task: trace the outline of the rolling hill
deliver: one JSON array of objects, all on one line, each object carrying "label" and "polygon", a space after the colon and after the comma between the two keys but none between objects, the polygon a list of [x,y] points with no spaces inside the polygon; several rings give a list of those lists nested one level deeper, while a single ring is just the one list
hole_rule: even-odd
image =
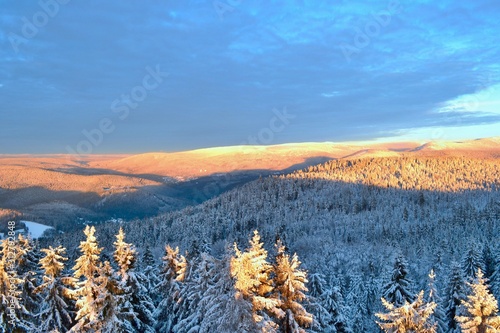
[{"label": "rolling hill", "polygon": [[24,217],[64,229],[72,226],[72,222],[89,220],[100,221],[112,218],[142,218],[173,210],[204,201],[230,189],[262,176],[287,173],[331,160],[375,157],[438,156],[462,156],[496,159],[500,157],[500,138],[492,138],[461,142],[440,141],[424,143],[414,142],[390,143],[303,143],[268,146],[240,146],[212,148],[170,153],[149,153],[134,155],[96,155],[80,156],[58,155],[0,155],[0,208],[4,211],[0,215]]}]

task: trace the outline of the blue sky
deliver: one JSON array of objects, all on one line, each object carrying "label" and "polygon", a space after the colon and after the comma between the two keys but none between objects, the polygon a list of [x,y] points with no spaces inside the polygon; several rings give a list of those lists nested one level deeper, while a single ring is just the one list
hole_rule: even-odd
[{"label": "blue sky", "polygon": [[258,1],[236,0],[212,1],[138,1],[56,0],[28,1],[0,0],[0,153],[94,153],[164,151],[243,144],[273,144],[310,141],[407,140],[465,139],[500,135],[500,3],[493,1]]}]

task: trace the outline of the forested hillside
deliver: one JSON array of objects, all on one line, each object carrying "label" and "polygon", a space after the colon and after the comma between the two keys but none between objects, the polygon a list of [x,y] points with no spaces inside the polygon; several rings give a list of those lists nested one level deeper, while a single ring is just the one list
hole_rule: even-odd
[{"label": "forested hillside", "polygon": [[[458,316],[466,318],[467,312],[460,302],[475,290],[474,283],[492,291],[495,298],[500,299],[500,192],[500,166],[497,159],[480,159],[461,157],[404,157],[400,158],[370,158],[332,161],[290,174],[259,179],[199,205],[148,219],[131,221],[123,224],[111,223],[96,226],[96,235],[103,250],[99,258],[112,262],[118,228],[122,227],[130,243],[135,244],[140,260],[137,270],[145,275],[144,281],[153,305],[149,310],[158,332],[208,332],[210,327],[218,332],[235,332],[234,326],[245,313],[259,314],[264,324],[284,329],[283,315],[298,317],[296,330],[282,332],[299,332],[302,326],[312,332],[380,332],[378,323],[392,318],[374,315],[395,312],[406,302],[422,313],[432,308],[433,316],[425,323],[436,323],[437,332],[460,332]],[[264,285],[271,286],[267,293],[261,289],[251,291],[237,283],[239,278],[234,268],[239,259],[242,266],[247,252],[242,252],[249,240],[248,253],[253,253],[263,265]],[[277,268],[284,257],[289,261],[284,263],[309,290],[298,290],[303,296],[289,296],[303,308],[302,315],[290,313],[282,303],[273,301],[277,294],[282,301],[288,292],[282,289]],[[59,235],[57,239],[43,239],[40,245],[44,247],[61,245],[66,248],[71,268],[83,252],[77,248],[85,236],[79,232]],[[175,298],[194,300],[183,310],[173,310]],[[120,271],[119,264],[111,264],[107,272]],[[257,229],[262,240],[251,237]],[[217,319],[218,326],[207,325]],[[232,248],[235,241],[239,249]],[[250,332],[257,328],[248,326]],[[387,302],[383,307],[382,296]]]}]

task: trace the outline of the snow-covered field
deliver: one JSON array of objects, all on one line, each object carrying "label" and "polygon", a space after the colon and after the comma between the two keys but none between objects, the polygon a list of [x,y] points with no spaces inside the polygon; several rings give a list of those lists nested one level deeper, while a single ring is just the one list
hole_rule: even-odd
[{"label": "snow-covered field", "polygon": [[53,229],[52,227],[30,221],[19,221],[26,225],[28,229],[28,233],[32,235],[30,236],[34,239],[41,237],[45,230],[49,229]]}]

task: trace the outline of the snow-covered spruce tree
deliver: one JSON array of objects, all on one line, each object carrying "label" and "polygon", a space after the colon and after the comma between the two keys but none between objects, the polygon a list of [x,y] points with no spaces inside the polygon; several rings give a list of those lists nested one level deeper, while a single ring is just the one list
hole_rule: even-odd
[{"label": "snow-covered spruce tree", "polygon": [[[262,331],[252,319],[252,304],[241,296],[241,293],[235,289],[235,281],[231,274],[231,260],[234,255],[234,251],[229,245],[224,256],[221,260],[215,260],[214,272],[214,284],[210,286],[203,296],[202,304],[207,304],[203,319],[200,326],[199,333],[211,333],[215,332],[222,333],[230,333],[237,332],[250,333]],[[273,328],[268,332],[273,332]]]},{"label": "snow-covered spruce tree", "polygon": [[491,287],[492,277],[496,267],[496,261],[495,252],[490,243],[485,243],[487,244],[483,244],[482,258],[483,258],[484,265],[484,269],[483,273],[485,277],[489,278],[490,285]]},{"label": "snow-covered spruce tree", "polygon": [[388,313],[377,313],[376,316],[383,322],[377,322],[381,329],[388,333],[414,332],[415,333],[435,333],[437,324],[433,322],[432,317],[436,304],[434,303],[426,303],[424,300],[424,293],[422,290],[417,296],[414,302],[410,303],[407,301],[401,306],[396,306],[382,298],[382,302]]},{"label": "snow-covered spruce tree", "polygon": [[157,292],[161,295],[161,300],[153,314],[156,322],[156,329],[160,332],[170,333],[177,322],[177,304],[180,300],[180,296],[181,284],[184,280],[187,267],[187,263],[185,257],[179,254],[179,248],[172,249],[168,244],[165,249],[165,254],[163,258],[162,268],[160,274],[160,281],[156,287]]},{"label": "snow-covered spruce tree", "polygon": [[352,331],[346,316],[347,311],[345,307],[343,297],[339,287],[335,286],[326,290],[321,297],[322,305],[330,315],[330,321],[326,325],[325,332],[346,333],[351,333]]},{"label": "snow-covered spruce tree", "polygon": [[133,328],[129,321],[124,320],[124,316],[119,316],[124,313],[120,313],[120,305],[118,304],[119,298],[123,294],[123,290],[120,288],[116,273],[111,266],[110,261],[105,261],[100,267],[101,274],[98,278],[102,291],[100,295],[97,299],[97,306],[100,310],[101,318],[101,322],[99,325],[99,332],[110,332],[108,333],[121,332],[126,333],[133,332]]},{"label": "snow-covered spruce tree", "polygon": [[290,258],[289,254],[285,253],[285,248],[279,239],[276,245],[277,251],[276,262],[274,266],[274,277],[275,297],[281,300],[280,308],[286,314],[282,319],[278,318],[280,322],[280,330],[284,333],[305,333],[304,328],[310,327],[313,321],[313,316],[307,312],[301,303],[305,302],[308,298],[304,293],[308,291],[306,285],[308,281],[306,271],[299,269],[301,264],[296,253]]},{"label": "snow-covered spruce tree", "polygon": [[76,300],[77,314],[75,320],[76,322],[69,332],[75,333],[88,332],[124,332],[122,325],[116,317],[116,301],[114,298],[114,293],[109,290],[116,288],[112,279],[112,270],[107,261],[103,266],[100,260],[100,256],[102,249],[98,247],[97,241],[95,235],[95,228],[87,225],[84,231],[87,239],[80,243],[81,256],[77,260],[73,268],[77,289],[72,292]]},{"label": "snow-covered spruce tree", "polygon": [[231,276],[235,279],[236,299],[240,299],[247,302],[251,305],[251,311],[248,316],[242,319],[240,324],[249,327],[255,326],[254,330],[272,331],[278,327],[273,320],[273,317],[280,321],[285,315],[284,311],[280,309],[281,301],[272,294],[274,288],[271,280],[272,266],[267,260],[268,254],[260,240],[260,236],[257,230],[255,230],[248,249],[244,252],[241,252],[235,243],[235,255],[231,260],[230,270]]},{"label": "snow-covered spruce tree", "polygon": [[125,242],[125,234],[121,226],[118,233],[116,236],[116,241],[113,243],[115,247],[114,258],[118,267],[117,274],[120,279],[122,283],[128,280],[129,276],[129,271],[135,267],[137,251],[133,245]]},{"label": "snow-covered spruce tree", "polygon": [[494,264],[492,265],[493,267],[493,272],[491,276],[490,282],[491,290],[493,294],[496,298],[497,300],[500,299],[500,251],[497,249],[493,254],[494,259],[493,260]]},{"label": "snow-covered spruce tree", "polygon": [[448,328],[446,332],[451,333],[460,333],[460,329],[458,324],[455,319],[458,313],[461,303],[465,298],[465,283],[463,277],[461,268],[459,264],[455,262],[453,262],[450,267],[450,273],[445,302],[446,310],[445,308],[446,321]]},{"label": "snow-covered spruce tree", "polygon": [[179,312],[179,321],[174,328],[175,333],[191,333],[199,331],[208,306],[211,302],[210,298],[204,297],[210,288],[214,285],[216,273],[215,268],[215,259],[206,253],[201,253],[198,258],[193,258],[195,266],[183,285],[181,291],[181,302]]},{"label": "snow-covered spruce tree", "polygon": [[437,324],[436,329],[436,333],[444,333],[447,331],[448,327],[446,319],[446,315],[444,310],[442,306],[442,301],[440,296],[437,290],[435,280],[436,276],[433,269],[429,275],[428,292],[427,303],[435,303],[436,307],[432,316],[434,322]]},{"label": "snow-covered spruce tree", "polygon": [[21,287],[24,281],[18,276],[17,269],[19,263],[18,258],[18,244],[14,238],[5,238],[1,241],[0,274],[0,332],[31,332],[33,326],[31,322],[26,321],[25,317],[30,314],[21,301],[20,303]]},{"label": "snow-covered spruce tree", "polygon": [[391,281],[384,286],[383,298],[388,302],[392,304],[396,307],[398,307],[406,303],[406,302],[411,303],[414,299],[414,295],[412,291],[412,286],[413,282],[407,277],[408,273],[406,261],[402,255],[399,255],[395,261],[394,267],[392,272]]},{"label": "snow-covered spruce tree", "polygon": [[40,296],[34,292],[36,286],[40,284],[40,279],[42,271],[39,264],[39,260],[41,255],[38,247],[32,239],[24,237],[22,234],[18,234],[17,243],[16,247],[18,255],[18,264],[17,268],[19,277],[23,280],[20,290],[20,301],[28,312],[19,314],[23,320],[31,323],[35,326],[39,325],[35,314],[39,312],[39,308],[42,300]]},{"label": "snow-covered spruce tree", "polygon": [[321,296],[327,289],[328,288],[326,280],[324,275],[319,273],[309,274],[307,286],[309,291],[308,293],[309,297],[317,298],[317,299],[321,297]]},{"label": "snow-covered spruce tree", "polygon": [[309,281],[307,285],[309,292],[305,305],[306,310],[313,315],[313,322],[309,330],[312,332],[321,332],[328,333],[333,332],[333,329],[329,329],[328,326],[332,321],[332,317],[330,313],[325,309],[322,303],[322,296],[328,288],[324,275],[318,273],[314,273],[309,275],[308,279]]},{"label": "snow-covered spruce tree", "polygon": [[350,309],[350,314],[352,329],[356,332],[364,332],[368,330],[366,326],[367,322],[366,319],[370,317],[368,307],[368,295],[362,275],[355,275],[350,278],[349,288],[347,292],[346,302]]},{"label": "snow-covered spruce tree", "polygon": [[71,303],[71,289],[74,285],[74,279],[69,276],[63,276],[64,262],[69,259],[65,257],[66,249],[60,246],[54,248],[50,245],[49,248],[40,250],[46,255],[40,259],[40,264],[44,272],[42,284],[35,289],[35,293],[39,293],[43,297],[43,301],[41,309],[38,315],[40,318],[38,329],[43,332],[50,332],[55,331],[63,333],[68,331],[71,327],[73,314],[70,309]]},{"label": "snow-covered spruce tree", "polygon": [[[230,273],[230,261],[233,255],[232,249],[227,246],[226,252],[221,260],[215,260],[214,265],[214,284],[208,287],[207,291],[204,293],[202,302],[206,304],[206,310],[203,314],[203,319],[200,325],[199,333],[207,333],[218,332],[222,333],[231,332],[251,332],[250,328],[239,327],[240,321],[238,318],[243,318],[249,316],[241,314],[246,311],[251,314],[251,304],[235,297],[234,281]],[[240,311],[239,304],[247,305],[244,311]]]},{"label": "snow-covered spruce tree", "polygon": [[474,283],[468,283],[471,289],[471,293],[463,303],[464,312],[462,316],[457,316],[456,319],[459,323],[463,333],[495,333],[500,332],[500,317],[498,314],[498,305],[497,301],[488,289],[487,281],[484,277],[481,269],[478,269]]},{"label": "snow-covered spruce tree", "polygon": [[149,246],[150,245],[146,245],[142,257],[140,264],[141,270],[146,278],[147,285],[145,286],[147,290],[149,295],[153,301],[155,306],[159,303],[160,299],[158,293],[155,292],[155,288],[158,284],[160,280],[159,279],[159,272],[158,266]]},{"label": "snow-covered spruce tree", "polygon": [[465,254],[462,259],[461,264],[462,269],[464,274],[464,276],[467,280],[475,278],[477,273],[479,269],[485,272],[485,265],[482,256],[483,251],[479,249],[479,245],[475,242],[471,242]]},{"label": "snow-covered spruce tree", "polygon": [[[371,317],[374,313],[378,311],[380,306],[379,297],[380,297],[381,281],[379,275],[376,271],[376,265],[371,259],[368,264],[368,268],[369,272],[367,277],[365,281],[365,287],[367,299],[366,300],[366,307],[368,311],[368,315]],[[368,322],[374,325],[374,321],[370,318]],[[378,329],[377,326],[373,326],[373,330]]]},{"label": "snow-covered spruce tree", "polygon": [[114,258],[118,266],[118,287],[121,292],[117,297],[118,317],[129,328],[129,332],[154,333],[154,317],[153,319],[154,306],[153,302],[149,296],[147,279],[142,273],[136,271],[136,261],[137,251],[133,245],[125,242],[125,235],[121,227],[116,237]]}]

